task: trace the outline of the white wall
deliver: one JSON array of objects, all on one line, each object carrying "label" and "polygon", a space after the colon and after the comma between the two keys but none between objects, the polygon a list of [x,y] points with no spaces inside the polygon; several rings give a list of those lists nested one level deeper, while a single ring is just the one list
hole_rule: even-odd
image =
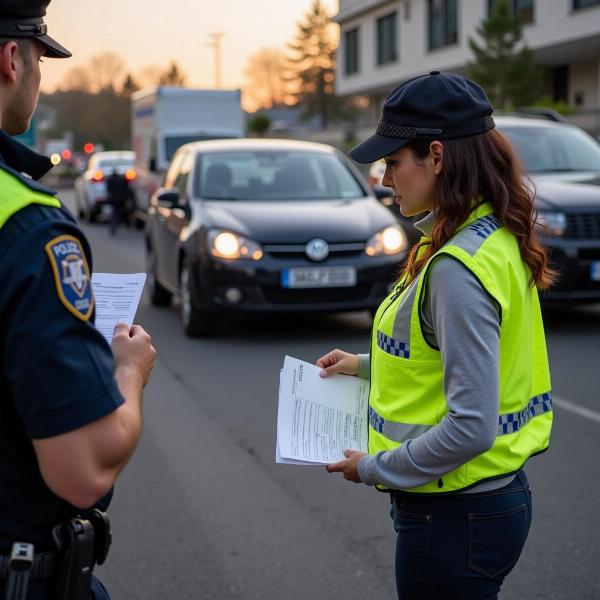
[{"label": "white wall", "polygon": [[[433,70],[462,70],[470,59],[467,39],[474,36],[476,27],[487,15],[487,0],[459,0],[459,40],[457,44],[432,51],[428,50],[427,0],[411,0],[410,21],[405,21],[402,0],[398,0],[371,10],[355,18],[341,22],[341,42],[343,46],[345,30],[360,26],[360,73],[348,77],[344,75],[344,50],[342,45],[338,64],[337,93],[342,95],[366,93],[391,86],[403,79]],[[556,61],[583,61],[597,58],[600,45],[600,6],[571,12],[572,0],[535,0],[535,22],[524,27],[525,37],[530,48],[546,52],[545,63],[550,64]],[[376,64],[376,18],[397,10],[399,50],[399,61],[379,68]],[[341,2],[341,16],[347,8],[357,4],[356,0]],[[586,39],[586,44],[567,44],[574,41]],[[546,51],[554,47],[558,50],[553,54]],[[569,45],[568,54],[561,50]]]}]

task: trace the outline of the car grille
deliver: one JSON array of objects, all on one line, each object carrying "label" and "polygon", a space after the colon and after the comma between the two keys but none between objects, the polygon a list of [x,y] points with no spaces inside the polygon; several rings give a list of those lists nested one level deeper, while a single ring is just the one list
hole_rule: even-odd
[{"label": "car grille", "polygon": [[567,229],[564,237],[572,239],[600,239],[600,213],[595,213],[587,214],[583,213],[581,214],[567,214]]},{"label": "car grille", "polygon": [[[306,244],[271,244],[263,246],[264,252],[274,258],[306,258]],[[329,257],[333,257],[337,256],[344,257],[349,257],[359,255],[364,253],[366,244],[363,242],[355,243],[335,243],[329,244]]]}]

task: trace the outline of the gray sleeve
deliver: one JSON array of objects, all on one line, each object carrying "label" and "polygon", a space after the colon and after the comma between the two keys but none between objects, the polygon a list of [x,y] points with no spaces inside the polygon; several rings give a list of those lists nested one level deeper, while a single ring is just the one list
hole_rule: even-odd
[{"label": "gray sleeve", "polygon": [[358,354],[359,360],[359,369],[357,375],[358,377],[366,380],[370,380],[370,354]]},{"label": "gray sleeve", "polygon": [[487,450],[493,445],[497,430],[499,403],[499,314],[496,302],[489,296],[472,273],[460,263],[448,257],[439,257],[430,268],[428,290],[423,311],[430,319],[441,353],[444,371],[444,389],[449,411],[441,422],[426,432],[393,450],[363,457],[359,465],[360,478],[369,485],[380,484],[395,489],[407,489],[426,484],[439,478]]}]

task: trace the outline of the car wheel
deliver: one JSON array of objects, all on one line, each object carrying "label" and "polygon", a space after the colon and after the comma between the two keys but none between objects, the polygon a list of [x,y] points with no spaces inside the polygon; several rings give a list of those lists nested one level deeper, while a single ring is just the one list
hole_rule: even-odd
[{"label": "car wheel", "polygon": [[88,223],[92,224],[96,222],[98,217],[98,213],[97,209],[93,208],[89,208],[86,215],[86,220],[87,218]]},{"label": "car wheel", "polygon": [[151,248],[148,247],[146,251],[147,275],[147,281],[150,294],[150,299],[153,306],[169,306],[172,298],[172,293],[162,286],[158,281],[156,277],[156,260],[155,255]]},{"label": "car wheel", "polygon": [[190,268],[188,261],[184,260],[180,277],[180,307],[182,324],[185,334],[191,337],[202,337],[209,336],[215,333],[215,325],[216,317],[209,313],[197,309],[194,304],[193,286]]},{"label": "car wheel", "polygon": [[139,218],[140,217],[134,217],[134,226],[136,230],[140,230],[144,229],[145,223],[145,221],[144,220]]},{"label": "car wheel", "polygon": [[83,219],[85,215],[84,211],[82,207],[82,204],[80,200],[79,194],[75,193],[75,201],[76,211],[79,219],[81,220]]}]

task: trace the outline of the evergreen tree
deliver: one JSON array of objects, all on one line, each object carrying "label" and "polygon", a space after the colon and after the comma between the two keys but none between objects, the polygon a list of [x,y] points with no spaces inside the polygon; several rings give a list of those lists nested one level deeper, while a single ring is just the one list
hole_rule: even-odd
[{"label": "evergreen tree", "polygon": [[335,79],[335,54],[337,42],[328,12],[320,0],[314,0],[303,21],[298,24],[294,41],[287,45],[292,54],[288,58],[291,75],[288,79],[296,101],[304,107],[303,118],[309,118],[316,115],[320,118],[321,126],[326,127],[334,116],[339,113],[340,101],[335,95],[334,85]]},{"label": "evergreen tree", "polygon": [[483,87],[495,108],[505,109],[528,105],[539,99],[541,86],[541,73],[534,61],[533,54],[524,42],[521,23],[518,17],[512,14],[507,0],[495,0],[491,14],[475,31],[483,39],[481,44],[471,38],[468,42],[476,61],[469,65],[469,76]]},{"label": "evergreen tree", "polygon": [[121,95],[127,98],[129,98],[136,92],[140,89],[138,84],[131,73],[128,73],[122,85]]},{"label": "evergreen tree", "polygon": [[186,74],[181,71],[179,67],[175,61],[173,61],[168,68],[162,75],[160,78],[160,85],[171,86],[183,87],[186,83],[187,78]]}]

